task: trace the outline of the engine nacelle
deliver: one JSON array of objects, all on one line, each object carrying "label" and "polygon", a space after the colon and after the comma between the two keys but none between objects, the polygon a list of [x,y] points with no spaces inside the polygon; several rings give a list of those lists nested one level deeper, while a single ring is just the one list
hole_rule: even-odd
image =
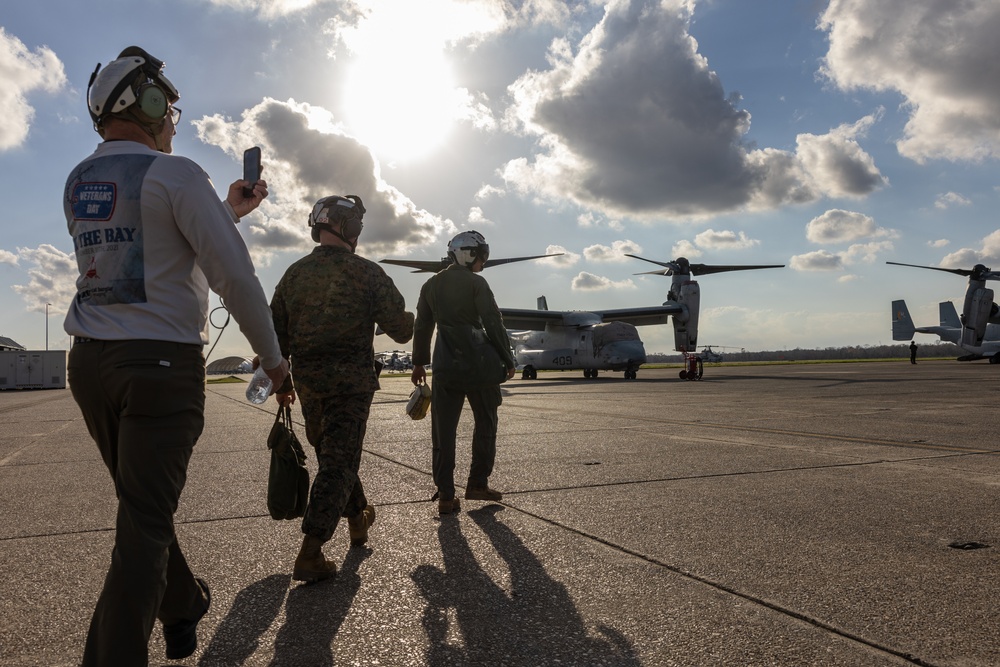
[{"label": "engine nacelle", "polygon": [[685,317],[673,316],[672,320],[675,334],[675,350],[695,352],[697,347],[698,325],[700,301],[700,289],[697,282],[689,280],[680,285],[674,294],[676,301],[684,307]]},{"label": "engine nacelle", "polygon": [[967,292],[963,314],[962,344],[968,346],[981,346],[986,330],[993,306],[993,290],[986,288],[976,288]]}]

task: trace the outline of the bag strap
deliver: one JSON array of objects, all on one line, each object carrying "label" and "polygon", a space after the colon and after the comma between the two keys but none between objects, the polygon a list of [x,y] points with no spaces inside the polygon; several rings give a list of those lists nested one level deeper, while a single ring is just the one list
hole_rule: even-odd
[{"label": "bag strap", "polygon": [[282,420],[283,414],[282,405],[281,407],[280,403],[271,430],[271,435],[268,437],[267,444],[268,449],[273,449],[275,443],[274,441],[275,427],[277,427]]},{"label": "bag strap", "polygon": [[304,463],[307,457],[298,439],[294,435],[290,404],[279,405],[278,415],[276,419],[280,418],[292,436],[293,437],[289,438],[291,447],[297,458],[300,464]]}]

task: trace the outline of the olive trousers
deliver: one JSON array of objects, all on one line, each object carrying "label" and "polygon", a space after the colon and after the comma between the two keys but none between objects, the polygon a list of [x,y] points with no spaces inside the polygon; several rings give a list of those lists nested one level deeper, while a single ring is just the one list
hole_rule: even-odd
[{"label": "olive trousers", "polygon": [[457,430],[465,400],[467,399],[472,410],[475,422],[472,444],[472,458],[468,480],[471,485],[485,486],[493,470],[496,452],[496,437],[498,425],[498,408],[502,401],[499,385],[478,389],[470,389],[454,387],[435,381],[432,385],[431,409],[432,427],[432,466],[433,478],[441,499],[448,500],[455,498],[454,472],[456,457]]}]

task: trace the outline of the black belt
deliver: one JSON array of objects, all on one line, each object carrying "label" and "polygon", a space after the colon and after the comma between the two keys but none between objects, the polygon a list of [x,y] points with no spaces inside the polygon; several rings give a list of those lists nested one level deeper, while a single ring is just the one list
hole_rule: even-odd
[{"label": "black belt", "polygon": [[96,339],[89,338],[76,336],[74,338],[74,344],[83,343],[88,343],[101,342],[100,340]]}]

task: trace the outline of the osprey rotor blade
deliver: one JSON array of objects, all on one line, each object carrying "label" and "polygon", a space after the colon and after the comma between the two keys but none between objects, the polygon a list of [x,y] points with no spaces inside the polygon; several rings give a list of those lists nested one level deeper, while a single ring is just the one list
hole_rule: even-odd
[{"label": "osprey rotor blade", "polygon": [[994,271],[982,264],[977,264],[971,269],[956,269],[918,265],[909,264],[894,262],[886,262],[887,264],[934,270],[947,272],[962,276],[969,277],[973,280],[985,281],[988,280],[1000,280],[1000,271]]},{"label": "osprey rotor blade", "polygon": [[[414,273],[426,272],[427,273],[436,273],[441,271],[448,267],[452,262],[446,257],[439,260],[410,260],[388,259],[380,260],[380,263],[402,266],[414,269]],[[495,266],[516,262],[558,256],[564,253],[554,253],[550,254],[524,257],[489,259],[484,264],[484,268],[489,268]]]},{"label": "osprey rotor blade", "polygon": [[706,275],[716,273],[746,270],[751,270],[777,268],[783,268],[785,265],[720,265],[690,264],[690,271],[692,275]]},{"label": "osprey rotor blade", "polygon": [[967,277],[973,275],[974,270],[958,269],[954,269],[910,264],[887,261],[886,264],[892,265],[905,266],[939,271],[951,273],[958,275]]},{"label": "osprey rotor blade", "polygon": [[705,275],[724,272],[776,268],[783,268],[785,265],[712,265],[697,263],[690,263],[684,256],[668,262],[655,261],[627,253],[626,256],[638,259],[666,267],[666,270],[639,273],[634,275],[644,275],[648,274],[659,275]]}]

